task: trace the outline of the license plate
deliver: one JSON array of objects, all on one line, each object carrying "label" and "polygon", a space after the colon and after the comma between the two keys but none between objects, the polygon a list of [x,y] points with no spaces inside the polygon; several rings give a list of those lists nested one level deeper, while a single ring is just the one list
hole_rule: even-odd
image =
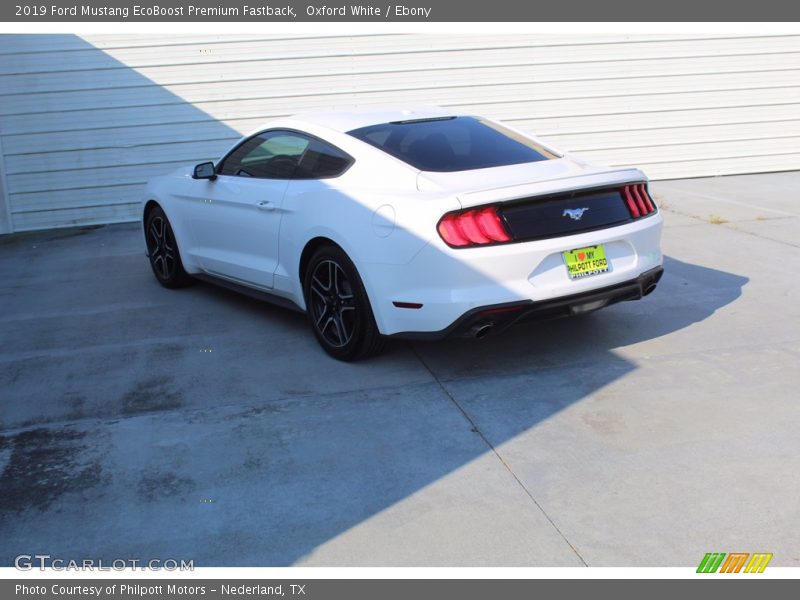
[{"label": "license plate", "polygon": [[579,279],[609,271],[609,265],[602,245],[596,245],[568,251],[562,253],[570,279]]}]

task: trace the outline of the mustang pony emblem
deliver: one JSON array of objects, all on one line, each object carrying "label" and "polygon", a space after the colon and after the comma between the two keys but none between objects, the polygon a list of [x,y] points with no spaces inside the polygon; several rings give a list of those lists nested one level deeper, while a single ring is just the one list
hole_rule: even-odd
[{"label": "mustang pony emblem", "polygon": [[590,209],[587,207],[583,207],[585,208],[565,209],[563,212],[562,216],[569,216],[573,220],[580,220],[585,212]]}]

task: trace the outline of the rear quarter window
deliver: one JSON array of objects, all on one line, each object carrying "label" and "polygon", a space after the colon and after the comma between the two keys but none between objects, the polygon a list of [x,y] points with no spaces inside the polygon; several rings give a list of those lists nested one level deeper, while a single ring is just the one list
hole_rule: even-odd
[{"label": "rear quarter window", "polygon": [[353,162],[352,157],[335,147],[312,138],[294,174],[294,179],[319,179],[337,177],[349,168]]}]

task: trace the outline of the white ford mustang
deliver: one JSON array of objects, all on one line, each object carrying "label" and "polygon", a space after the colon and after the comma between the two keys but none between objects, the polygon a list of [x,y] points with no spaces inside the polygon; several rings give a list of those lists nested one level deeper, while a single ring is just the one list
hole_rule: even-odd
[{"label": "white ford mustang", "polygon": [[639,299],[653,291],[662,273],[660,243],[662,217],[649,194],[645,175],[640,170],[597,167],[558,151],[531,136],[486,118],[434,109],[315,114],[277,120],[240,141],[216,163],[202,163],[150,181],[142,208],[147,252],[155,276],[164,287],[180,287],[199,277],[305,311],[321,347],[336,359],[355,360],[378,352],[387,336],[428,339],[456,336],[480,337],[522,320],[572,315],[595,310],[618,301]]}]

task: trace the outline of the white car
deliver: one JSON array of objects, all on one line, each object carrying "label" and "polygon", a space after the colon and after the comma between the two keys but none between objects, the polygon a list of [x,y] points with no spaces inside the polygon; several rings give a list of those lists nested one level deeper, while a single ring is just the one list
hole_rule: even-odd
[{"label": "white car", "polygon": [[319,345],[336,359],[355,360],[379,352],[386,337],[438,339],[448,336],[480,337],[522,320],[572,315],[595,310],[618,301],[639,299],[653,291],[663,271],[660,244],[662,217],[648,192],[646,176],[638,169],[595,167],[522,132],[485,118],[435,109],[314,114],[276,120],[238,142],[218,161],[199,164],[150,181],[142,210],[148,257],[157,280],[166,287],[180,287],[199,277],[307,312]]}]

